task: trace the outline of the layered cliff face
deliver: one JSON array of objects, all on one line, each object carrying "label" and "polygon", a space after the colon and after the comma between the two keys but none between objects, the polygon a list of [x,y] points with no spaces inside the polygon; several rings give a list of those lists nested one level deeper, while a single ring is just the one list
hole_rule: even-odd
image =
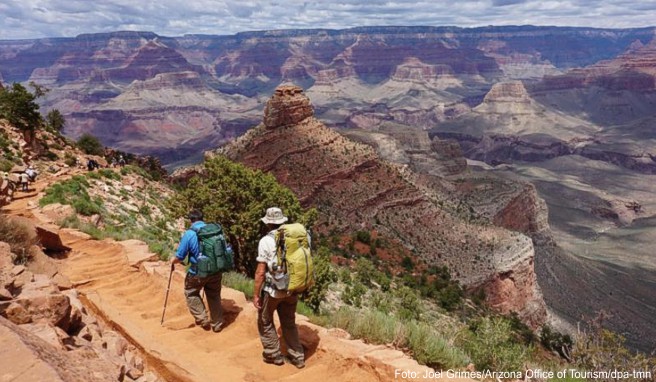
[{"label": "layered cliff face", "polygon": [[[371,147],[354,142],[327,128],[309,113],[312,109],[309,101],[300,88],[286,86],[278,88],[267,104],[263,123],[220,151],[229,158],[274,174],[278,180],[292,189],[304,205],[316,206],[321,212],[322,219],[317,225],[322,232],[362,229],[375,229],[383,235],[401,241],[430,264],[448,266],[456,278],[469,287],[486,287],[495,298],[493,305],[503,312],[516,311],[529,322],[536,324],[542,323],[546,312],[531,268],[515,266],[531,262],[534,251],[531,239],[521,234],[492,226],[473,224],[439,207],[433,198],[412,183],[413,173],[382,160]],[[492,282],[508,272],[513,274],[514,286]],[[513,290],[528,285],[532,286],[527,290]],[[428,139],[427,151],[431,151],[431,143]]]},{"label": "layered cliff face", "polygon": [[[652,47],[653,29],[606,30],[542,27],[492,27],[471,29],[415,27],[387,27],[339,30],[279,31],[242,33],[232,36],[188,36],[169,38],[146,32],[119,32],[78,36],[74,38],[0,41],[0,76],[7,82],[32,80],[51,89],[43,101],[43,109],[58,108],[68,120],[66,134],[77,136],[83,129],[98,134],[105,143],[152,153],[154,149],[135,140],[137,136],[149,141],[159,139],[158,128],[172,125],[168,115],[182,113],[179,100],[166,94],[174,90],[183,90],[182,103],[190,91],[188,86],[151,80],[193,72],[203,85],[190,90],[194,93],[212,92],[214,96],[197,101],[193,106],[208,111],[207,119],[191,114],[182,119],[214,124],[217,128],[196,130],[199,123],[191,123],[165,135],[168,155],[161,155],[164,162],[173,162],[172,157],[187,156],[190,146],[184,143],[179,153],[175,149],[175,142],[187,142],[189,135],[199,136],[198,142],[207,142],[206,148],[248,128],[259,120],[267,96],[279,84],[287,82],[302,84],[313,98],[317,115],[332,126],[343,126],[364,120],[379,121],[378,108],[385,107],[384,116],[398,123],[429,129],[467,113],[498,81],[528,80],[535,82],[550,74],[555,82],[572,82],[552,75],[565,73],[568,68],[590,65],[602,60],[610,60],[631,47],[627,55],[646,56]],[[613,89],[627,81],[638,87],[649,74],[650,60],[635,61],[623,70],[637,74],[607,81]],[[140,110],[133,106],[134,96],[119,97],[134,90],[134,81],[148,84],[151,98],[162,92],[157,113],[152,113],[152,105],[145,103]],[[124,110],[111,125],[128,126],[139,134],[126,135],[103,131],[108,128],[101,122],[95,124],[96,116],[110,110]],[[249,105],[226,106],[232,94],[249,99]],[[620,110],[625,106],[611,99],[608,106]],[[539,121],[540,109],[527,114]],[[239,109],[238,113],[224,112],[235,107]],[[135,123],[146,117],[151,123]],[[219,118],[209,116],[218,112],[222,114]]]}]

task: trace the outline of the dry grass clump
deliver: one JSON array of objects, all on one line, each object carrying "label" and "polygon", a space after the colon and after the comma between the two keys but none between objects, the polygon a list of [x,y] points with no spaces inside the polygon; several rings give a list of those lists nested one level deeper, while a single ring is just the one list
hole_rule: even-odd
[{"label": "dry grass clump", "polygon": [[3,215],[0,215],[0,240],[10,245],[12,256],[12,260],[14,264],[24,264],[28,262],[32,256],[31,251],[32,246],[38,243],[38,240],[35,233],[26,225],[9,218]]}]

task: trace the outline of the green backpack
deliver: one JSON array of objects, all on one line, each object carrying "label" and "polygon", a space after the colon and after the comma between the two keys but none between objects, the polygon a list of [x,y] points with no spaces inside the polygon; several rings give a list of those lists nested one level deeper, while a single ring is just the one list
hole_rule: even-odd
[{"label": "green backpack", "polygon": [[298,223],[282,225],[277,231],[275,237],[277,249],[277,262],[283,273],[288,275],[286,289],[283,285],[277,287],[294,293],[299,293],[303,292],[313,285],[313,264],[307,232],[304,226]]},{"label": "green backpack", "polygon": [[201,277],[205,277],[222,272],[228,271],[234,269],[234,256],[233,251],[230,245],[226,240],[221,225],[214,223],[209,223],[199,229],[192,229],[196,232],[199,243],[199,254],[195,268],[197,276]]}]

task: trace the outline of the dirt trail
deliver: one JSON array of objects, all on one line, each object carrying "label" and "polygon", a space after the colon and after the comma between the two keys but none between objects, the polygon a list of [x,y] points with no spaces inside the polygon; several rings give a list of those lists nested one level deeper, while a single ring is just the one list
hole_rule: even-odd
[{"label": "dirt trail", "polygon": [[[65,259],[59,260],[61,271],[72,281],[88,308],[100,316],[141,350],[149,366],[168,381],[362,381],[401,381],[405,379],[395,377],[394,370],[413,371],[420,376],[429,369],[420,365],[399,351],[341,338],[332,331],[313,325],[302,317],[298,318],[301,340],[306,350],[306,367],[300,370],[290,365],[276,366],[263,363],[261,355],[262,350],[256,327],[256,310],[241,292],[226,288],[222,289],[222,304],[227,325],[221,333],[207,332],[195,326],[184,302],[183,291],[184,274],[179,269],[174,275],[164,325],[160,325],[169,267],[164,262],[144,262],[148,257],[139,246],[127,245],[111,240],[96,241],[85,234],[71,229],[60,229],[60,235],[64,244],[73,249]],[[43,220],[36,209],[42,190],[54,180],[50,178],[38,181],[30,186],[34,191],[18,194],[16,200],[1,209],[4,214],[23,216],[35,220]],[[71,175],[64,175],[55,180],[63,180]]]}]

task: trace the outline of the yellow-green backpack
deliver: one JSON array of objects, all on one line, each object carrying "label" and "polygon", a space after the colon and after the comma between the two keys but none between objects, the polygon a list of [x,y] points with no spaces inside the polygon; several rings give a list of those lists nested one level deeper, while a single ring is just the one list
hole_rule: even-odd
[{"label": "yellow-green backpack", "polygon": [[298,223],[281,225],[276,234],[275,239],[277,244],[277,248],[276,252],[278,265],[289,275],[289,283],[287,289],[289,292],[300,293],[309,288],[313,283],[313,264],[307,231],[303,225]]}]

